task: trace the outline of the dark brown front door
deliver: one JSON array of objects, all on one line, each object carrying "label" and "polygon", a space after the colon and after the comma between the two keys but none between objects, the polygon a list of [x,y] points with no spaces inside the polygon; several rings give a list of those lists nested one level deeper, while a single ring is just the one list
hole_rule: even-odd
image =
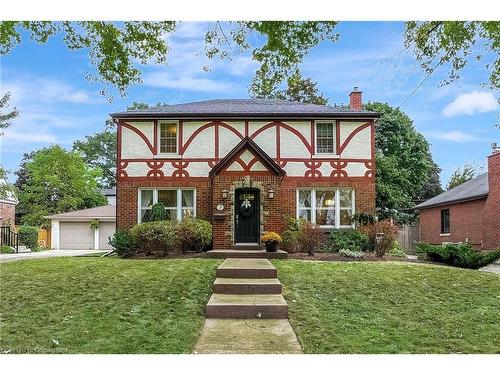
[{"label": "dark brown front door", "polygon": [[260,198],[258,189],[242,188],[244,189],[237,189],[235,195],[235,243],[259,243],[260,215]]}]

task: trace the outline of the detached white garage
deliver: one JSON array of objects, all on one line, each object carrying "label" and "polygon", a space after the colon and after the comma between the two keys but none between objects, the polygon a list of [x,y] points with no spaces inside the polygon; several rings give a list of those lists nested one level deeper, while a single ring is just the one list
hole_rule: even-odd
[{"label": "detached white garage", "polygon": [[52,220],[51,249],[74,250],[101,249],[112,249],[108,242],[108,238],[112,236],[116,229],[116,207],[112,205],[108,205],[98,207],[52,215],[45,217]]}]

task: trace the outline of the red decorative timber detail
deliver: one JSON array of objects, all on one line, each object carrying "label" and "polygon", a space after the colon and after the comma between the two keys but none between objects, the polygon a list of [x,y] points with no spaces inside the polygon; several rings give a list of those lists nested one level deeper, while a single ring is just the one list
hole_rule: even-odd
[{"label": "red decorative timber detail", "polygon": [[361,131],[371,126],[371,123],[366,123],[358,127],[352,132],[349,135],[339,148],[338,154],[341,154],[355,135]]},{"label": "red decorative timber detail", "polygon": [[[156,126],[154,124],[154,133],[153,137],[155,145],[152,145],[151,143],[144,134],[140,130],[133,126],[127,123],[122,123],[122,126],[134,132],[141,137],[148,147],[150,149],[151,153],[155,155],[157,152],[157,147],[156,149],[157,142],[156,137],[157,139],[157,131],[155,131]],[[156,123],[156,122],[157,121],[153,122]]]},{"label": "red decorative timber detail", "polygon": [[124,161],[120,161],[119,163],[118,174],[120,178],[128,177],[128,175],[126,171],[125,170],[128,165],[128,162]]},{"label": "red decorative timber detail", "polygon": [[251,135],[250,137],[252,140],[256,138],[260,133],[274,126],[283,128],[288,130],[297,136],[303,143],[308,150],[312,153],[313,151],[312,146],[302,134],[294,128],[280,121],[274,121],[260,128]]},{"label": "red decorative timber detail", "polygon": [[249,135],[249,121],[247,120],[245,120],[245,126],[244,130],[245,128],[244,133],[245,137],[248,137]]},{"label": "red decorative timber detail", "polygon": [[173,172],[172,177],[177,177],[175,178],[182,177],[189,177],[189,173],[184,169],[187,168],[189,164],[189,162],[185,161],[174,161],[173,163],[172,161],[172,166],[177,169]]},{"label": "red decorative timber detail", "polygon": [[315,124],[314,120],[311,120],[311,155],[314,155],[315,153]]},{"label": "red decorative timber detail", "polygon": [[287,165],[287,161],[282,160],[278,160],[280,161],[277,161],[277,164],[282,168],[286,166]]},{"label": "red decorative timber detail", "polygon": [[339,150],[338,153],[339,155],[340,153],[341,146],[340,143],[340,120],[336,120],[335,127],[336,125],[335,135],[336,133],[336,145],[335,150]]},{"label": "red decorative timber detail", "polygon": [[204,130],[217,125],[221,127],[225,128],[229,130],[239,137],[241,139],[245,138],[244,137],[240,132],[231,126],[221,121],[212,121],[196,129],[193,133],[182,147],[180,150],[180,154],[182,155],[192,142],[198,134]]},{"label": "red decorative timber detail", "polygon": [[314,178],[321,177],[323,177],[321,173],[317,168],[321,167],[322,163],[323,162],[317,161],[307,161],[303,164],[308,168],[310,169],[305,172],[304,177]]},{"label": "red decorative timber detail", "polygon": [[147,167],[151,168],[147,173],[147,177],[155,177],[153,178],[160,177],[164,177],[164,173],[161,169],[164,165],[164,161],[149,161],[151,162],[147,162]]},{"label": "red decorative timber detail", "polygon": [[374,163],[372,162],[365,162],[364,164],[367,169],[368,169],[365,173],[364,177],[370,178],[374,177],[374,173],[373,169]]},{"label": "red decorative timber detail", "polygon": [[333,170],[330,175],[330,177],[335,177],[337,178],[342,177],[346,177],[348,176],[346,171],[342,169],[345,168],[348,164],[348,163],[344,161],[333,161],[329,163],[333,168]]},{"label": "red decorative timber detail", "polygon": [[212,168],[217,164],[217,160],[211,160],[209,162],[208,160],[208,165],[211,169]]}]

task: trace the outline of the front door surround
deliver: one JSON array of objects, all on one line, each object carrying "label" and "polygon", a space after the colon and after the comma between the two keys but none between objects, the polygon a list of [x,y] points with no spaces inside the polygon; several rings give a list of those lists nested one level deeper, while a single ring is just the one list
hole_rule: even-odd
[{"label": "front door surround", "polygon": [[234,202],[235,206],[234,223],[234,236],[235,244],[248,243],[259,243],[260,227],[260,190],[255,188],[241,188],[235,190]]}]

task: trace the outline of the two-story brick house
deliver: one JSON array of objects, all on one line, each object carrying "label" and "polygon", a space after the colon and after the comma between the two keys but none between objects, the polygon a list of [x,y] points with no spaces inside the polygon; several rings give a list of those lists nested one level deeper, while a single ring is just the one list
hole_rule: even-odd
[{"label": "two-story brick house", "polygon": [[325,228],[351,227],[351,216],[356,212],[373,212],[375,208],[375,192],[374,123],[379,114],[362,110],[361,92],[356,89],[350,95],[350,107],[336,107],[275,100],[257,99],[212,100],[164,106],[111,114],[117,125],[118,149],[117,174],[117,228],[130,228],[141,220],[154,203],[161,202],[165,205],[171,218],[176,220],[190,214],[207,219],[213,223],[214,249],[230,248],[238,244],[258,243],[262,231],[283,231],[286,216],[303,217]]}]

